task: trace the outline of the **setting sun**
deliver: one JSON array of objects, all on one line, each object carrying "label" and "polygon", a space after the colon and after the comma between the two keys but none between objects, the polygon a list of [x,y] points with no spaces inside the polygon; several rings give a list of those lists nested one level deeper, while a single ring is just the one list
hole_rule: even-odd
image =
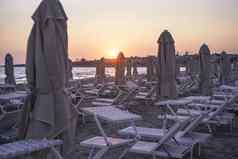
[{"label": "setting sun", "polygon": [[119,49],[115,48],[111,48],[113,49],[108,50],[107,55],[108,58],[116,58],[118,53],[119,53]]}]

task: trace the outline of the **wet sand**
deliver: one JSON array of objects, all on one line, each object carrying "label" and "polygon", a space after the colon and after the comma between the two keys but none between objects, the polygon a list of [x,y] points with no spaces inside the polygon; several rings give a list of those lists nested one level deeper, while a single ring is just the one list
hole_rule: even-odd
[{"label": "wet sand", "polygon": [[[216,131],[213,134],[212,138],[205,144],[203,144],[202,149],[201,156],[194,155],[194,158],[205,159],[238,159],[238,120],[236,117],[236,125],[231,134],[229,127],[217,127]],[[84,124],[80,121],[83,121],[79,119],[76,141],[76,147],[75,153],[72,154],[72,159],[87,159],[90,150],[86,148],[79,146],[80,142],[91,137],[98,136],[100,135],[95,123],[89,115],[86,119],[86,123]],[[135,124],[138,126],[143,126],[155,128],[161,128],[162,124],[161,120],[157,119],[158,114],[161,113],[160,108],[153,106],[148,106],[144,105],[142,106],[136,105],[129,107],[130,111],[139,114],[143,117],[143,121],[140,121]],[[114,125],[106,123],[103,123],[103,126],[108,136],[118,137],[117,130],[130,126],[126,124],[122,125]],[[118,150],[112,151],[102,158],[105,159],[114,159],[118,158],[119,153],[123,151],[120,147]],[[123,158],[128,159],[149,159],[153,157],[147,156],[137,155],[129,153]],[[204,132],[209,132],[205,127],[200,127],[195,131]],[[189,155],[185,157],[189,159]]]}]

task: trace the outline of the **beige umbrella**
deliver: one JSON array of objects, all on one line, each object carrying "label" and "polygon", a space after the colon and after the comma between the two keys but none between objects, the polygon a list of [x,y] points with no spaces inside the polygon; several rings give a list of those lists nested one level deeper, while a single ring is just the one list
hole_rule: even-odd
[{"label": "beige umbrella", "polygon": [[212,91],[211,93],[211,87],[210,70],[210,51],[207,45],[205,44],[203,44],[200,49],[199,52],[200,74],[199,73],[200,81],[200,88],[201,94],[205,96],[210,95],[211,95]]},{"label": "beige umbrella", "polygon": [[14,69],[13,58],[11,54],[9,53],[8,53],[5,58],[5,76],[6,74],[5,83],[7,83],[5,84],[16,85],[14,73]]},{"label": "beige umbrella", "polygon": [[96,77],[97,83],[103,83],[105,79],[106,75],[105,77],[105,65],[104,58],[101,58],[100,61],[98,61],[96,68]]},{"label": "beige umbrella", "polygon": [[116,68],[115,79],[115,83],[116,85],[120,85],[125,83],[125,57],[123,53],[124,52],[120,52],[117,57],[116,64]]},{"label": "beige umbrella", "polygon": [[146,60],[147,76],[146,74],[147,80],[148,81],[152,81],[153,80],[154,70],[153,61],[154,63],[153,58],[152,56],[148,56]]},{"label": "beige umbrella", "polygon": [[158,86],[158,90],[157,94],[160,98],[165,99],[163,98],[167,99],[176,98],[177,94],[176,89],[176,62],[175,49],[174,40],[171,34],[166,30],[160,35],[159,41],[158,39],[159,49],[158,54],[159,62]]},{"label": "beige umbrella", "polygon": [[126,72],[127,79],[131,79],[132,75],[131,68],[132,70],[132,59],[130,58],[128,59],[126,65],[127,63],[127,74]]},{"label": "beige umbrella", "polygon": [[[58,0],[43,0],[38,8],[33,15],[34,25],[28,40],[27,56],[26,63],[26,72],[28,84],[31,90],[35,100],[30,102],[25,106],[25,110],[30,110],[27,106],[31,105],[33,109],[28,128],[27,127],[26,138],[31,138],[36,139],[62,137],[64,141],[63,150],[64,154],[69,153],[73,139],[73,133],[69,131],[71,125],[70,124],[72,118],[71,113],[71,109],[69,104],[69,100],[65,92],[65,86],[67,82],[68,58],[68,49],[67,26],[67,17],[61,4]],[[41,159],[45,157],[45,155],[33,157]]]},{"label": "beige umbrella", "polygon": [[227,52],[222,52],[221,55],[221,83],[223,84],[227,84],[229,82],[231,71],[231,65],[229,56],[225,53]]},{"label": "beige umbrella", "polygon": [[137,65],[136,60],[134,58],[132,63],[133,67],[133,77],[135,77],[136,78],[138,74]]},{"label": "beige umbrella", "polygon": [[73,78],[73,74],[72,70],[73,68],[73,64],[71,59],[68,59],[68,80],[72,80]]}]

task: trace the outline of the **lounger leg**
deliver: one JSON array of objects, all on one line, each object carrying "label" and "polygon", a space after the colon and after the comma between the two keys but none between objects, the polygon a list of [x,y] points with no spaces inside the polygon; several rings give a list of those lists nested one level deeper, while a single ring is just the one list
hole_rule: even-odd
[{"label": "lounger leg", "polygon": [[57,159],[63,159],[63,158],[60,153],[55,149],[57,148],[52,147],[51,149]]},{"label": "lounger leg", "polygon": [[155,154],[153,154],[153,159],[157,159],[157,158]]},{"label": "lounger leg", "polygon": [[96,153],[92,159],[101,159],[105,154],[106,153],[108,152],[109,148],[107,147],[105,148],[104,148],[100,150]]},{"label": "lounger leg", "polygon": [[230,131],[232,134],[233,130],[233,126],[234,122],[232,119],[231,121],[230,124],[231,122],[230,127]]},{"label": "lounger leg", "polygon": [[206,124],[210,134],[211,133],[213,132],[211,126],[208,124]]},{"label": "lounger leg", "polygon": [[130,148],[126,148],[121,154],[118,159],[122,159],[128,152]]},{"label": "lounger leg", "polygon": [[192,145],[190,153],[190,159],[193,159],[193,157],[194,145]]},{"label": "lounger leg", "polygon": [[92,147],[92,149],[91,149],[89,154],[88,159],[92,159],[95,148],[96,147]]},{"label": "lounger leg", "polygon": [[201,156],[201,144],[198,144],[198,156]]}]

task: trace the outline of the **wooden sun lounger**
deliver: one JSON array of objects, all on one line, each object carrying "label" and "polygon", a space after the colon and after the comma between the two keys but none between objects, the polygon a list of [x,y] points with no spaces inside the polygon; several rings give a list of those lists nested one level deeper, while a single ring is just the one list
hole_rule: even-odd
[{"label": "wooden sun lounger", "polygon": [[18,141],[11,143],[0,145],[0,158],[3,159],[10,159],[18,157],[23,157],[29,155],[30,155],[34,152],[43,151],[41,150],[51,149],[57,157],[63,159],[63,158],[60,154],[55,148],[57,146],[63,145],[61,140],[48,140],[44,139],[42,140],[28,140]]}]

